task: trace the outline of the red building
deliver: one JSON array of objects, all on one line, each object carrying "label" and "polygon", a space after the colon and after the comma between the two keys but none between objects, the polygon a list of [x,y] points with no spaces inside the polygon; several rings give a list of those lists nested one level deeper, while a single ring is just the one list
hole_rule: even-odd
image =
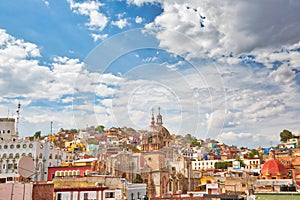
[{"label": "red building", "polygon": [[82,177],[86,175],[86,174],[90,172],[91,168],[90,166],[66,166],[64,167],[48,167],[48,172],[47,181],[52,181],[55,176],[75,176]]}]

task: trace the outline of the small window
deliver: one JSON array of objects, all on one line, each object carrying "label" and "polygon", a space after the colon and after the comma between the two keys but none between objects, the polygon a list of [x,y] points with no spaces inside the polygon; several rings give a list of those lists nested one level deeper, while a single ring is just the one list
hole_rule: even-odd
[{"label": "small window", "polygon": [[26,156],[26,153],[22,153],[22,156]]},{"label": "small window", "polygon": [[10,130],[7,130],[7,133],[10,133]]},{"label": "small window", "polygon": [[49,157],[49,159],[52,159],[52,154],[50,154]]},{"label": "small window", "polygon": [[115,198],[115,193],[113,192],[106,192],[105,194],[105,198]]},{"label": "small window", "polygon": [[3,130],[2,133],[5,134],[5,130]]},{"label": "small window", "polygon": [[28,156],[31,157],[32,157],[32,153],[28,153]]},{"label": "small window", "polygon": [[39,155],[40,160],[41,159],[42,159],[43,156],[41,152]]},{"label": "small window", "polygon": [[29,148],[33,148],[33,144],[30,143],[29,146]]},{"label": "small window", "polygon": [[7,154],[5,152],[2,157],[3,158],[7,158]]},{"label": "small window", "polygon": [[13,158],[13,154],[11,152],[9,155],[9,158]]},{"label": "small window", "polygon": [[23,144],[23,148],[27,148],[27,145],[25,144]]},{"label": "small window", "polygon": [[134,200],[134,195],[135,194],[131,193],[131,200]]},{"label": "small window", "polygon": [[15,156],[15,158],[19,158],[20,157],[19,153],[16,153]]},{"label": "small window", "polygon": [[10,146],[10,149],[13,149],[14,147],[14,145],[12,143]]},{"label": "small window", "polygon": [[20,144],[17,144],[16,147],[18,150],[20,148]]},{"label": "small window", "polygon": [[59,193],[57,195],[57,200],[62,200],[62,195],[63,194]]},{"label": "small window", "polygon": [[7,149],[9,147],[6,145],[4,145],[4,149]]},{"label": "small window", "polygon": [[88,200],[88,193],[84,193],[84,200]]}]

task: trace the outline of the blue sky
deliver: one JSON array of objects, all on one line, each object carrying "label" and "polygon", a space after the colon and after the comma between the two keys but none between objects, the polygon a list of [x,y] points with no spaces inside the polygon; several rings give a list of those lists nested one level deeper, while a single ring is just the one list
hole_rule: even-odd
[{"label": "blue sky", "polygon": [[43,135],[50,133],[50,121],[53,121],[54,132],[61,128],[83,128],[89,125],[103,124],[107,127],[116,126],[128,126],[138,129],[147,129],[152,108],[161,107],[165,126],[173,133],[184,135],[190,133],[200,138],[214,138],[226,143],[241,146],[267,146],[279,143],[279,133],[286,128],[296,134],[300,133],[298,118],[300,113],[299,109],[300,31],[300,3],[295,0],[287,1],[283,0],[243,1],[234,2],[230,1],[188,0],[129,0],[85,1],[65,0],[61,1],[28,0],[24,1],[3,1],[0,5],[0,109],[1,117],[16,117],[15,110],[19,101],[22,105],[20,124],[20,136],[33,135],[35,131],[41,130]]}]

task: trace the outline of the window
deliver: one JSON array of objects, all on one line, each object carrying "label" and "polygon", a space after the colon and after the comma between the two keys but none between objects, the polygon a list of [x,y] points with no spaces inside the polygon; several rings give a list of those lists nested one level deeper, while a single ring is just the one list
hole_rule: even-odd
[{"label": "window", "polygon": [[105,194],[105,198],[115,198],[115,193],[113,192],[106,192]]},{"label": "window", "polygon": [[31,157],[32,157],[32,153],[28,153],[28,156]]},{"label": "window", "polygon": [[33,144],[29,144],[29,148],[32,148],[33,146]]},{"label": "window", "polygon": [[10,153],[9,156],[9,158],[13,158],[13,153]]},{"label": "window", "polygon": [[22,156],[26,156],[26,153],[22,153]]},{"label": "window", "polygon": [[13,181],[13,177],[7,177],[7,181]]},{"label": "window", "polygon": [[12,169],[13,168],[13,164],[8,164],[8,169]]},{"label": "window", "polygon": [[84,193],[84,200],[88,200],[88,193]]},{"label": "window", "polygon": [[7,133],[10,133],[10,130],[7,130]]},{"label": "window", "polygon": [[57,195],[57,200],[62,200],[62,195],[63,194],[59,193]]},{"label": "window", "polygon": [[5,130],[3,130],[2,133],[5,134]]},{"label": "window", "polygon": [[135,194],[131,193],[131,200],[134,200],[134,195]]},{"label": "window", "polygon": [[4,145],[4,149],[7,149],[9,147],[6,145]]},{"label": "window", "polygon": [[16,153],[15,156],[15,158],[19,158],[20,157],[19,153]]},{"label": "window", "polygon": [[20,144],[17,144],[16,147],[18,150],[20,148]]},{"label": "window", "polygon": [[50,154],[49,157],[49,159],[52,159],[52,154]]},{"label": "window", "polygon": [[2,145],[0,145],[0,149],[2,149]]},{"label": "window", "polygon": [[39,155],[40,160],[41,159],[42,159],[43,156],[41,152]]},{"label": "window", "polygon": [[23,148],[27,148],[27,145],[25,144],[23,144]]},{"label": "window", "polygon": [[13,149],[14,147],[13,143],[12,145],[11,143],[10,148]]}]

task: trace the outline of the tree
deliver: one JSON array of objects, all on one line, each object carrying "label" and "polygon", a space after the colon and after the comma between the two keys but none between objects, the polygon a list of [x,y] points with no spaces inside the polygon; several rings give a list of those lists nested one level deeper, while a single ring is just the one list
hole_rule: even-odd
[{"label": "tree", "polygon": [[216,162],[214,165],[215,169],[227,169],[228,167],[232,167],[232,162],[228,161],[224,162]]},{"label": "tree", "polygon": [[280,141],[285,142],[287,142],[287,140],[293,138],[293,136],[292,132],[291,132],[288,130],[284,129],[280,134],[280,139],[281,137]]},{"label": "tree", "polygon": [[97,132],[102,133],[104,132],[104,128],[106,128],[102,125],[98,125],[95,129],[95,131],[99,131]]},{"label": "tree", "polygon": [[199,142],[195,139],[193,139],[191,143],[192,146],[196,147],[196,146],[200,147],[201,146]]},{"label": "tree", "polygon": [[136,174],[135,179],[134,178],[133,183],[143,183],[143,180],[140,174]]},{"label": "tree", "polygon": [[191,134],[186,134],[184,137],[184,138],[187,143],[191,144],[192,140],[195,139]]},{"label": "tree", "polygon": [[35,138],[40,138],[41,136],[41,131],[36,131],[34,135]]}]

